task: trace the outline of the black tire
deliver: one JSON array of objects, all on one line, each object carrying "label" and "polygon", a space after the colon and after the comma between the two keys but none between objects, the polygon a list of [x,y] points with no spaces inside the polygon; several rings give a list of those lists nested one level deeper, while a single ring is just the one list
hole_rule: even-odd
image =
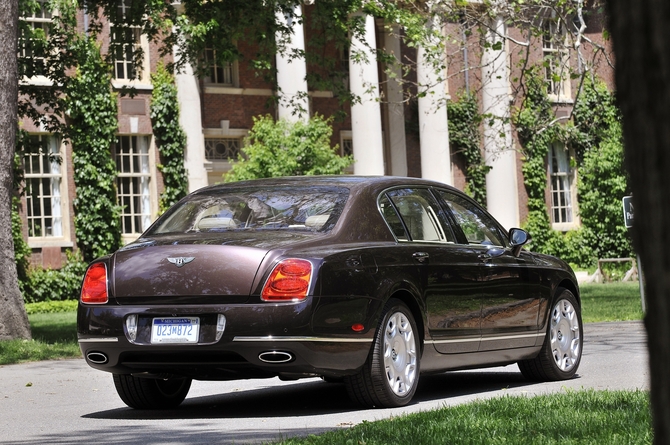
[{"label": "black tire", "polygon": [[563,288],[559,288],[551,308],[547,322],[547,331],[542,348],[538,356],[532,359],[519,361],[518,365],[525,378],[536,381],[556,381],[569,379],[574,377],[581,361],[583,342],[583,329],[580,305],[571,291]]},{"label": "black tire", "polygon": [[167,409],[174,408],[180,405],[187,395],[191,385],[191,379],[163,379],[141,378],[123,374],[113,374],[114,383],[118,394],[125,404],[132,408],[139,409]]},{"label": "black tire", "polygon": [[344,381],[349,397],[354,401],[364,406],[386,408],[403,406],[408,404],[415,394],[419,379],[420,367],[420,348],[417,327],[411,312],[404,303],[396,299],[391,299],[385,306],[382,317],[375,336],[374,344],[365,364],[357,374],[345,377]]}]

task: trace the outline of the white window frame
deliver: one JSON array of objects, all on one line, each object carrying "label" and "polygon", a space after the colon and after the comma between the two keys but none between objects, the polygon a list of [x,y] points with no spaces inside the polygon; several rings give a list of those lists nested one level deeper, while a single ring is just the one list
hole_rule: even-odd
[{"label": "white window frame", "polygon": [[205,168],[207,172],[208,180],[208,184],[211,185],[222,182],[222,176],[230,170],[232,166],[231,161],[237,161],[237,156],[231,159],[207,157],[208,145],[217,140],[230,140],[235,139],[239,140],[239,149],[241,150],[245,145],[249,130],[245,129],[228,128],[228,121],[222,121],[222,128],[207,128],[203,130],[205,154],[204,153],[205,163]]},{"label": "white window frame", "polygon": [[[206,47],[204,56],[207,63],[212,61],[212,65],[208,67],[209,75],[204,77],[204,83],[212,86],[236,88],[239,86],[239,66],[237,61],[228,62],[223,66],[216,65],[216,50]],[[218,70],[221,70],[221,76],[219,76]],[[229,73],[226,75],[226,71]]]},{"label": "white window frame", "polygon": [[548,176],[550,197],[549,204],[550,221],[554,230],[563,231],[572,230],[578,228],[580,224],[578,216],[576,181],[576,171],[571,167],[570,162],[572,153],[570,149],[560,142],[553,142],[550,146],[548,154]]},{"label": "white window frame", "polygon": [[[572,98],[570,78],[570,64],[568,34],[562,21],[554,18],[546,18],[543,23],[542,45],[543,57],[543,61],[549,65],[544,68],[544,79],[547,86],[547,92],[550,99],[555,102],[572,103]],[[558,41],[563,41],[563,45],[558,47],[554,44]],[[557,82],[554,80],[554,76],[559,76],[561,80]]]},{"label": "white window frame", "polygon": [[[20,20],[30,23],[33,29],[37,27],[44,29],[48,38],[48,26],[52,23],[53,18],[56,14],[56,10],[50,12],[45,8],[45,4],[50,0],[35,0],[42,5],[40,10],[39,17],[34,13],[29,17],[25,16],[19,17]],[[24,78],[23,82],[32,84],[43,85],[51,85],[51,81],[44,75],[38,75],[28,78]],[[22,57],[25,57],[25,53],[24,48],[21,48],[20,41],[18,50]],[[49,18],[45,16],[49,14]],[[44,60],[44,58],[40,58],[40,60]],[[35,61],[38,61],[36,57]]]},{"label": "white window frame", "polygon": [[[340,146],[339,144],[340,151],[340,156],[344,156],[348,154],[353,156],[354,152],[353,141],[353,130],[340,130]],[[346,174],[353,174],[354,168],[354,163],[353,163],[347,167],[344,172]]]},{"label": "white window frame", "polygon": [[[126,56],[126,48],[129,44],[122,45],[123,59],[117,59],[115,54],[113,54],[113,87],[118,88],[126,86],[139,87],[143,86],[146,87],[151,85],[150,78],[150,51],[149,42],[146,36],[141,33],[141,28],[137,26],[123,27],[125,26],[116,26],[113,22],[109,22],[109,32],[110,44],[114,39],[115,29],[119,29],[124,32],[128,31],[133,33],[133,58],[136,49],[141,49],[143,54],[143,59],[140,67],[134,67],[132,57],[130,61]],[[117,0],[117,6],[121,14],[125,16],[125,11],[130,7],[125,5],[129,0]],[[137,76],[131,80],[129,73],[129,68],[138,70]],[[123,65],[124,77],[117,77],[119,63]],[[119,48],[110,48],[110,51],[117,51]]]},{"label": "white window frame", "polygon": [[[158,209],[155,172],[155,152],[151,136],[135,134],[118,134],[116,143],[112,146],[112,155],[116,165],[117,204],[122,206],[121,223],[121,233],[124,244],[131,242],[147,229],[155,218]],[[128,168],[124,168],[123,159],[128,158]],[[128,198],[128,205],[124,204],[124,198]],[[120,145],[123,150],[118,150]]]},{"label": "white window frame", "polygon": [[[72,247],[70,236],[69,213],[68,209],[69,203],[67,185],[67,164],[65,160],[65,146],[54,135],[43,133],[30,135],[46,143],[49,148],[49,153],[44,153],[40,147],[40,153],[25,153],[24,158],[24,177],[26,188],[26,218],[28,226],[28,243],[31,248],[38,248],[50,246]],[[37,197],[40,209],[40,216],[33,215],[32,205],[33,201],[28,183],[33,181],[38,188]],[[36,224],[45,228],[47,219],[51,219],[51,230],[47,233],[43,232],[40,236],[34,236]],[[44,191],[43,179],[50,179],[50,190]],[[32,170],[31,158],[37,158],[37,171]],[[46,199],[50,199],[49,209],[45,208]],[[45,156],[52,156],[51,161],[45,160]],[[44,170],[48,167],[49,172]]]}]

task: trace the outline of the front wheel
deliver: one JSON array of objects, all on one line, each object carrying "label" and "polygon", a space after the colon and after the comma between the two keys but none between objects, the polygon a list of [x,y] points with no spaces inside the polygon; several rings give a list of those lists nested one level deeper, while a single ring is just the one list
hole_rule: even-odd
[{"label": "front wheel", "polygon": [[399,300],[391,299],[385,307],[384,314],[376,333],[374,345],[364,366],[356,375],[345,377],[345,384],[349,395],[352,400],[366,406],[387,407],[394,407],[403,406],[409,403],[415,394],[419,378],[420,364],[420,352],[417,327],[411,312],[407,306]]},{"label": "front wheel", "polygon": [[559,288],[556,299],[551,311],[545,339],[540,353],[533,359],[520,361],[518,364],[523,376],[530,380],[549,381],[565,380],[574,377],[581,360],[583,340],[583,330],[580,306],[572,292],[566,289]]},{"label": "front wheel", "polygon": [[181,404],[187,395],[191,385],[191,379],[162,379],[140,378],[124,374],[113,374],[114,383],[118,394],[125,404],[132,408],[139,409],[167,409],[174,408]]}]

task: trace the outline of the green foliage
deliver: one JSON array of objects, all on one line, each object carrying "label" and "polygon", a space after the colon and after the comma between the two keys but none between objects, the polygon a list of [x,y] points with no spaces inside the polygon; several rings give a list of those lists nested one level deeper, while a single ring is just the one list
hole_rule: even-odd
[{"label": "green foliage", "polygon": [[299,122],[293,123],[283,120],[276,122],[269,116],[254,118],[254,124],[248,138],[249,144],[243,148],[244,155],[240,154],[237,161],[233,165],[231,171],[224,176],[225,182],[231,182],[259,178],[287,176],[343,174],[345,168],[352,163],[352,156],[339,157],[337,146],[330,148],[330,141],[332,130],[329,121],[316,114],[308,123]]},{"label": "green foliage", "polygon": [[480,146],[481,140],[480,125],[482,117],[479,113],[479,109],[476,96],[468,94],[463,94],[455,101],[448,101],[449,133],[449,140],[452,153],[458,153],[464,158],[466,167],[466,193],[485,206],[486,200],[486,175],[491,167],[484,164]]},{"label": "green foliage", "polygon": [[44,301],[32,303],[26,303],[25,305],[26,311],[28,315],[37,314],[47,314],[69,312],[76,311],[78,306],[78,299],[74,300],[49,301]]},{"label": "green foliage", "polygon": [[[533,236],[533,250],[558,256],[571,263],[584,267],[592,266],[598,258],[630,257],[632,249],[627,231],[623,225],[621,199],[627,192],[628,188],[623,163],[623,145],[620,116],[612,94],[608,92],[604,84],[586,82],[574,111],[574,125],[556,125],[544,82],[538,70],[533,67],[527,75],[527,95],[521,108],[514,114],[514,123],[517,129],[525,158],[522,169],[528,198],[529,215],[525,227]],[[545,202],[546,178],[547,170],[545,164],[550,144],[555,141],[561,141],[574,147],[577,153],[576,163],[579,171],[578,191],[579,213],[582,229],[563,233],[552,230]]]},{"label": "green foliage", "polygon": [[26,303],[45,302],[51,301],[74,300],[78,299],[80,295],[82,280],[86,270],[87,263],[83,262],[80,255],[76,254],[68,254],[68,259],[65,265],[60,269],[56,270],[37,268],[29,269],[25,280],[19,283]]},{"label": "green foliage", "polygon": [[160,163],[158,167],[163,175],[164,191],[160,198],[160,212],[162,213],[186,195],[188,191],[188,186],[184,161],[184,152],[186,145],[186,135],[179,123],[179,108],[176,87],[174,83],[174,79],[161,63],[156,72],[151,77],[153,86],[150,115],[152,122],[153,133],[160,155]]},{"label": "green foliage", "polygon": [[77,244],[87,262],[116,250],[121,246],[120,209],[116,202],[116,190],[115,186],[116,172],[115,164],[110,155],[110,147],[115,142],[118,125],[116,95],[111,92],[111,75],[109,66],[101,59],[99,46],[91,39],[81,38],[76,47],[80,55],[80,65],[68,88],[67,95],[70,123],[66,130],[73,148],[73,170],[77,196],[74,201]]},{"label": "green foliage", "polygon": [[524,159],[522,169],[526,191],[528,196],[528,207],[529,213],[524,228],[531,233],[533,240],[532,249],[539,252],[561,256],[567,261],[572,262],[570,258],[565,258],[565,245],[559,233],[552,230],[545,200],[545,193],[547,182],[546,160],[551,143],[557,140],[565,140],[566,136],[565,127],[552,124],[554,117],[541,71],[538,67],[532,67],[527,74],[527,93],[521,107],[513,115],[513,123],[516,128]]},{"label": "green foliage", "polygon": [[632,246],[628,231],[624,226],[621,199],[630,193],[624,163],[623,140],[621,118],[613,96],[602,82],[593,83],[589,82],[583,88],[582,99],[575,108],[574,118],[577,136],[576,143],[582,158],[579,167],[578,191],[580,216],[583,227],[583,242],[592,250],[593,258],[616,258],[632,256]]},{"label": "green foliage", "polygon": [[16,197],[12,197],[12,212],[11,216],[12,224],[12,235],[14,247],[14,256],[17,268],[19,283],[26,277],[29,263],[29,258],[31,254],[31,250],[26,241],[24,240],[22,230],[22,221],[18,212],[19,199]]}]

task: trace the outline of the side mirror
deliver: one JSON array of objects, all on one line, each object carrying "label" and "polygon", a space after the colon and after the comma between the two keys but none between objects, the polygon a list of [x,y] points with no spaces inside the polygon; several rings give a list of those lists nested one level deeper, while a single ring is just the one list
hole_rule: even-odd
[{"label": "side mirror", "polygon": [[511,251],[514,256],[517,257],[519,256],[522,246],[528,243],[532,239],[529,233],[519,228],[512,228],[509,232],[509,243],[511,247]]}]

